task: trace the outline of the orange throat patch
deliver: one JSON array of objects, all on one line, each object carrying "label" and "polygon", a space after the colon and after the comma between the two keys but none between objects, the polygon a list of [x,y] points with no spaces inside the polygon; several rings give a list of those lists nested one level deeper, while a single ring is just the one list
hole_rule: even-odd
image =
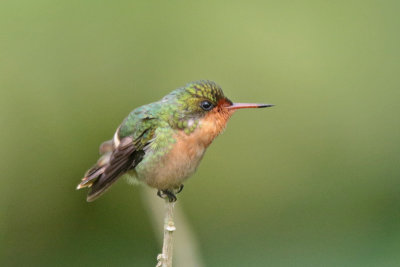
[{"label": "orange throat patch", "polygon": [[221,133],[223,132],[226,127],[228,121],[234,112],[235,111],[231,111],[218,107],[208,113],[204,118],[200,119],[199,125],[197,129],[193,132],[194,138],[196,139],[206,147],[210,145],[213,140]]}]

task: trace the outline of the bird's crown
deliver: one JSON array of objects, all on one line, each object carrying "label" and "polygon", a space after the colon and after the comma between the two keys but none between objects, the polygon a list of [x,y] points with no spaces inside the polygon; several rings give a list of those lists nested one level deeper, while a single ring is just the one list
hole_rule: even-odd
[{"label": "bird's crown", "polygon": [[199,80],[201,81],[196,81],[189,83],[184,87],[185,91],[189,93],[193,96],[199,98],[204,98],[210,100],[215,103],[218,103],[218,101],[225,98],[224,94],[220,86],[215,83],[216,82],[205,80]]},{"label": "bird's crown", "polygon": [[187,115],[191,114],[191,115],[195,114],[199,115],[204,114],[223,103],[227,102],[231,104],[231,101],[225,97],[221,87],[212,81],[204,80],[200,80],[189,83],[183,87],[176,90],[171,93],[164,98],[164,100],[175,99],[177,104],[177,109]]}]

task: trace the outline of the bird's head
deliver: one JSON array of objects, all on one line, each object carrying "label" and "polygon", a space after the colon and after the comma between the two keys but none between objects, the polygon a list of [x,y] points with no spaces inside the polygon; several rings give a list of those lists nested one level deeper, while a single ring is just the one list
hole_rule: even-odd
[{"label": "bird's head", "polygon": [[175,108],[172,119],[175,125],[189,133],[195,130],[199,123],[207,123],[212,125],[216,128],[218,133],[225,127],[226,123],[232,114],[238,109],[251,108],[262,108],[274,106],[270,104],[242,103],[234,103],[225,96],[220,86],[211,81],[202,80],[189,83],[184,87],[176,90],[164,98],[166,100],[174,98],[176,103]]}]

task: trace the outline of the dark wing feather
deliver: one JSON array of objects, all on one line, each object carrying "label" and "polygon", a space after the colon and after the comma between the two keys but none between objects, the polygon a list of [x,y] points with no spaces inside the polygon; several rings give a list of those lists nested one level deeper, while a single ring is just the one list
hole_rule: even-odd
[{"label": "dark wing feather", "polygon": [[154,139],[157,123],[155,118],[145,112],[137,112],[134,110],[124,121],[117,130],[113,140],[104,142],[100,147],[100,153],[103,154],[96,164],[87,172],[81,182],[76,188],[79,189],[86,187],[90,188],[86,201],[93,201],[103,194],[117,179],[130,170],[134,169],[141,161],[144,157],[146,148]]},{"label": "dark wing feather", "polygon": [[128,171],[136,167],[136,166],[142,159],[145,153],[142,146],[138,145],[138,142],[134,142],[133,138],[130,136],[121,139],[119,145],[115,149],[111,155],[109,162],[105,168],[104,172],[93,183],[88,194],[87,199],[89,202],[93,201],[103,194],[118,178]]}]

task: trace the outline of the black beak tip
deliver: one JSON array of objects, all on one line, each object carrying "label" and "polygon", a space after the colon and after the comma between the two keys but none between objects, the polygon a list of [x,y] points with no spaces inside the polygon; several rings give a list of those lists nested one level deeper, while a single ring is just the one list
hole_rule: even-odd
[{"label": "black beak tip", "polygon": [[273,104],[262,104],[257,108],[263,108],[276,106]]}]

